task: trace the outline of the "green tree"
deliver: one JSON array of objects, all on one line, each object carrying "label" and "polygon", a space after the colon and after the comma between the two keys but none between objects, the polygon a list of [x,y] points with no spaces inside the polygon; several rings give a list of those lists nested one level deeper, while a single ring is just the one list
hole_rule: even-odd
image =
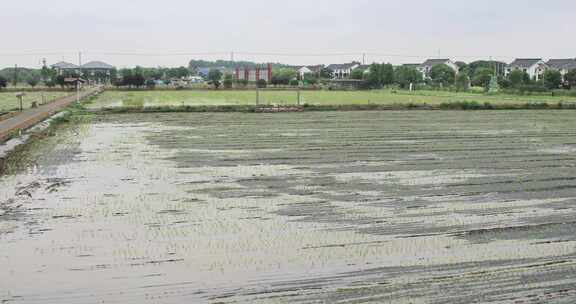
[{"label": "green tree", "polygon": [[444,64],[440,64],[433,66],[431,70],[430,75],[431,78],[434,83],[443,86],[447,86],[453,84],[455,80],[456,73],[453,69],[448,66]]},{"label": "green tree", "polygon": [[217,89],[219,88],[221,83],[220,83],[222,76],[222,72],[218,69],[210,69],[208,75],[208,79],[210,84],[211,84]]},{"label": "green tree", "polygon": [[316,74],[312,73],[309,73],[304,75],[304,82],[310,85],[314,85],[318,83],[318,78]]},{"label": "green tree", "polygon": [[370,67],[370,71],[366,78],[369,86],[373,88],[380,88],[385,85],[394,84],[394,67],[390,64],[381,64],[373,63]]},{"label": "green tree", "polygon": [[40,72],[41,77],[43,82],[49,81],[49,80],[53,78],[56,73],[57,72],[53,69],[46,67],[48,66],[43,66]]},{"label": "green tree", "polygon": [[469,76],[465,73],[460,73],[456,76],[455,83],[456,89],[459,91],[466,91],[469,89],[470,85],[470,80]]},{"label": "green tree", "polygon": [[420,72],[414,68],[409,67],[405,66],[401,66],[395,69],[395,82],[402,88],[409,87],[410,83],[415,84],[422,82],[423,78]]},{"label": "green tree", "polygon": [[66,78],[62,75],[58,75],[53,82],[57,85],[61,86],[63,89],[66,84],[65,79]]},{"label": "green tree", "polygon": [[272,85],[289,85],[291,80],[296,79],[297,77],[297,73],[295,70],[287,68],[280,68],[282,69],[277,69],[273,71],[271,82]]},{"label": "green tree", "polygon": [[320,78],[323,79],[328,79],[332,77],[332,75],[333,71],[330,69],[326,67],[322,67],[320,70]]},{"label": "green tree", "polygon": [[508,76],[508,80],[510,81],[510,86],[516,88],[520,86],[529,82],[529,75],[525,72],[521,70],[512,70]]},{"label": "green tree", "polygon": [[572,88],[576,87],[576,69],[573,69],[569,71],[564,77],[565,80],[571,88]]},{"label": "green tree", "polygon": [[27,79],[27,83],[33,88],[40,82],[40,76],[36,75],[32,75]]},{"label": "green tree", "polygon": [[364,79],[365,74],[365,70],[361,69],[356,69],[351,72],[350,77],[352,79],[360,80]]},{"label": "green tree", "polygon": [[474,73],[472,76],[472,85],[484,87],[486,89],[488,88],[491,80],[494,73],[492,69],[485,67],[480,67],[476,69],[475,69]]},{"label": "green tree", "polygon": [[499,76],[503,76],[506,64],[502,62],[497,61],[493,61],[479,60],[480,61],[475,61],[468,64],[468,69],[470,77],[472,77],[476,74],[476,70],[480,68],[484,68],[492,70],[492,74],[496,73]]},{"label": "green tree", "polygon": [[543,75],[543,83],[546,88],[551,89],[555,89],[559,88],[562,83],[562,76],[560,72],[555,70],[546,70]]},{"label": "green tree", "polygon": [[233,75],[231,74],[225,74],[224,77],[223,86],[228,89],[232,88],[233,82]]},{"label": "green tree", "polygon": [[469,74],[469,67],[467,63],[460,61],[455,62],[455,63],[458,68],[458,72],[460,73],[464,73]]}]

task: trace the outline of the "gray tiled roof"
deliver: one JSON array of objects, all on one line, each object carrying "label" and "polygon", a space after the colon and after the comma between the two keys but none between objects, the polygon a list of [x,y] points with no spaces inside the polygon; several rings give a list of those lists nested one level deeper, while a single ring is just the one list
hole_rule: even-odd
[{"label": "gray tiled roof", "polygon": [[334,70],[343,69],[349,69],[353,67],[355,65],[359,65],[358,63],[354,62],[350,63],[340,64],[331,64],[327,66],[327,68],[334,71]]},{"label": "gray tiled roof", "polygon": [[423,63],[418,66],[423,67],[432,67],[436,65],[444,64],[450,61],[449,59],[428,59]]},{"label": "gray tiled roof", "polygon": [[74,64],[62,61],[52,65],[50,66],[57,69],[77,69],[80,67]]},{"label": "gray tiled roof", "polygon": [[521,59],[517,59],[508,65],[510,66],[508,67],[523,68],[529,68],[543,59],[539,58],[519,58]]},{"label": "gray tiled roof", "polygon": [[114,66],[108,64],[100,61],[92,61],[82,65],[82,68],[87,69],[103,69],[107,70],[114,69]]},{"label": "gray tiled roof", "polygon": [[563,69],[569,70],[576,69],[576,59],[550,59],[546,64],[550,67],[554,69],[560,70]]}]

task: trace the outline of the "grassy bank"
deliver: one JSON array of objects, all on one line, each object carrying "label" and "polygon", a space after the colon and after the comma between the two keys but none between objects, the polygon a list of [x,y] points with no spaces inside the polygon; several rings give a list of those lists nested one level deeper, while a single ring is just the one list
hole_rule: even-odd
[{"label": "grassy bank", "polygon": [[548,109],[553,110],[576,110],[576,103],[545,103],[499,104],[468,102],[446,102],[448,103],[435,104],[431,105],[427,104],[353,104],[343,105],[307,105],[298,106],[290,105],[286,106],[276,105],[263,105],[259,106],[251,105],[204,105],[192,106],[188,105],[180,106],[161,106],[139,107],[114,107],[94,109],[87,109],[89,113],[106,114],[131,113],[158,113],[181,112],[242,112],[246,113],[269,112],[303,112],[326,111],[386,111],[409,110],[535,110],[533,109],[542,110]]},{"label": "grassy bank", "polygon": [[[40,105],[43,101],[45,102],[49,102],[55,99],[66,96],[72,94],[71,92],[57,91],[41,91],[37,92],[27,92],[23,99],[23,107],[26,109],[30,108],[33,101]],[[20,104],[15,92],[8,92],[2,91],[0,94],[0,112],[15,110],[19,110]]]}]

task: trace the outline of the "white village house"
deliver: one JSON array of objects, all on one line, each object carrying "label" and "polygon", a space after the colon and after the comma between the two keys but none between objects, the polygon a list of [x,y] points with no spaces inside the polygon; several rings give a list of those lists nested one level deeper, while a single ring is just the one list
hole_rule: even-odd
[{"label": "white village house", "polygon": [[449,59],[428,59],[423,63],[419,65],[418,64],[417,70],[421,73],[422,73],[424,79],[429,79],[432,68],[437,65],[445,65],[449,67],[455,71],[457,74],[459,70],[459,69],[455,62]]},{"label": "white village house", "polygon": [[570,71],[576,69],[576,59],[550,59],[550,60],[546,62],[546,64],[549,68],[560,72],[564,80],[565,75]]},{"label": "white village house", "polygon": [[305,75],[308,74],[315,74],[319,75],[323,66],[321,65],[317,65],[313,66],[298,66],[294,67],[298,75],[298,79],[304,79]]},{"label": "white village house", "polygon": [[343,79],[348,78],[351,74],[352,71],[357,68],[361,65],[359,62],[351,62],[353,63],[339,64],[331,64],[327,66],[328,69],[332,71],[332,78],[335,79]]},{"label": "white village house", "polygon": [[528,74],[530,78],[537,81],[541,79],[544,72],[549,68],[547,64],[540,58],[520,58],[515,60],[506,67],[505,72],[505,76],[508,76],[512,71],[516,70],[520,70]]}]

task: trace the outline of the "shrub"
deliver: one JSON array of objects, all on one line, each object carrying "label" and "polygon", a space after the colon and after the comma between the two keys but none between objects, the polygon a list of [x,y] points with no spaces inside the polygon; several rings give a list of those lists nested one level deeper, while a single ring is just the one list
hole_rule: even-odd
[{"label": "shrub", "polygon": [[1,76],[0,77],[0,89],[5,88],[7,86],[7,82],[6,78],[5,78]]},{"label": "shrub", "polygon": [[259,79],[256,84],[257,84],[257,87],[260,88],[265,88],[267,87],[267,83],[266,80],[262,79]]},{"label": "shrub", "polygon": [[544,85],[540,84],[524,84],[519,86],[518,85],[518,89],[521,94],[528,93],[542,93],[550,91]]}]

